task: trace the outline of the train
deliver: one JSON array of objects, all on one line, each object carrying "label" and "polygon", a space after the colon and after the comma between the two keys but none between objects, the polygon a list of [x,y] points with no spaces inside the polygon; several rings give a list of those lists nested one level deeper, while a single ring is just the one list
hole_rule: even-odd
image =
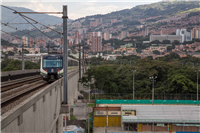
[{"label": "train", "polygon": [[[61,54],[57,54],[53,53],[55,54],[51,54],[43,55],[41,56],[40,73],[41,76],[43,80],[47,81],[48,82],[54,81],[58,79],[63,77],[63,55]],[[70,57],[68,57],[68,67],[71,67],[78,66],[78,60],[74,59]]]}]

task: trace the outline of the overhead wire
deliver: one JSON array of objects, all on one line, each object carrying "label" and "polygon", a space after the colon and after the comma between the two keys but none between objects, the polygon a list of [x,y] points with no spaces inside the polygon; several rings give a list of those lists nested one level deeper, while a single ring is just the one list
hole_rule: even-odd
[{"label": "overhead wire", "polygon": [[[18,28],[14,27],[13,27],[5,23],[1,22],[3,25],[8,26],[11,28],[12,28],[24,34],[22,36],[26,35],[25,34],[31,37],[35,38],[35,37],[28,34],[22,31],[16,29]],[[36,44],[34,41],[34,46]],[[43,40],[42,40],[43,42],[45,41]],[[32,43],[31,40],[30,42]]]},{"label": "overhead wire", "polygon": [[[37,24],[39,24],[45,27],[58,33],[58,34],[62,34],[62,33],[47,26],[41,23],[37,22],[37,21],[26,16],[20,13],[13,9],[6,6],[1,5],[1,6],[11,10],[15,12],[13,13],[17,13],[30,24],[34,27],[39,30],[39,29],[27,20],[28,19],[35,22]],[[50,38],[51,39],[53,39],[44,33],[45,32],[39,31],[41,32],[46,36]],[[26,18],[27,18],[27,19],[26,20]]]},{"label": "overhead wire", "polygon": [[[26,40],[24,39],[14,35],[12,35],[9,33],[2,30],[0,30],[0,31],[6,33],[4,34],[9,34],[10,36],[15,37],[22,40]],[[30,42],[32,41],[27,41]]]},{"label": "overhead wire", "polygon": [[[14,11],[14,13],[17,13],[24,19],[29,23],[27,24],[30,24],[35,28],[41,32],[43,34],[49,38],[54,41],[51,37],[46,34],[39,29],[29,21],[26,19],[28,19],[35,22],[37,24],[39,24],[43,26],[56,32],[62,35],[63,33],[60,32],[49,27],[38,22],[37,21],[30,18],[20,13],[13,9],[6,6],[1,5],[1,6],[10,10]],[[26,34],[30,36],[30,35],[26,33]],[[43,42],[45,41],[43,40],[42,40]]]}]

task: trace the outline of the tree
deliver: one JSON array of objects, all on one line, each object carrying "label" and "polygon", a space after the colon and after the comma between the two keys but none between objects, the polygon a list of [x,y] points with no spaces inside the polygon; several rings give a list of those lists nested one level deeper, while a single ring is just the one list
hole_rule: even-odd
[{"label": "tree", "polygon": [[8,51],[8,55],[10,56],[14,56],[14,52],[10,51]]},{"label": "tree", "polygon": [[170,40],[163,40],[162,43],[165,44],[170,44]]},{"label": "tree", "polygon": [[153,54],[160,55],[160,52],[158,50],[154,50],[153,53]]},{"label": "tree", "polygon": [[153,44],[158,44],[162,43],[158,40],[155,40],[149,43]]},{"label": "tree", "polygon": [[24,49],[24,54],[29,54],[29,51],[26,49]]},{"label": "tree", "polygon": [[102,95],[102,91],[104,87],[105,82],[110,80],[110,78],[111,80],[114,73],[113,69],[109,66],[104,65],[97,67],[93,67],[88,70],[89,71],[87,80],[86,78],[82,78],[83,82],[87,82],[90,81],[91,77],[94,77],[95,81],[95,85],[100,91],[101,89],[101,93]]},{"label": "tree", "polygon": [[185,93],[190,93],[194,92],[195,86],[193,82],[191,80],[180,74],[175,74],[177,75],[173,75],[169,77],[169,88],[166,90],[171,93],[175,93],[177,94],[182,93],[187,94]]},{"label": "tree", "polygon": [[180,42],[178,40],[174,40],[172,43],[172,45],[180,45]]}]

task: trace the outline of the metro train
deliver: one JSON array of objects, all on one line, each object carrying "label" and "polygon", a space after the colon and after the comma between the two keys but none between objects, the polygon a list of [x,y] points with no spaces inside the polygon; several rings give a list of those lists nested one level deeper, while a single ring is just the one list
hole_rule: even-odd
[{"label": "metro train", "polygon": [[[57,80],[58,79],[62,77],[63,77],[63,55],[61,54],[50,54],[46,55],[42,55],[41,58],[40,73],[43,79],[44,80],[48,81],[48,82]],[[76,60],[72,58],[68,57],[68,67],[77,66],[78,66],[78,60]]]}]

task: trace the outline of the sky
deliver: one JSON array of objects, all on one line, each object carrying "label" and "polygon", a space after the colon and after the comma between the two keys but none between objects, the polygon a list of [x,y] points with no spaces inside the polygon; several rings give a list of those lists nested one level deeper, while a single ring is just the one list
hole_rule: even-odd
[{"label": "sky", "polygon": [[[2,5],[19,7],[24,7],[38,12],[42,11],[49,12],[62,12],[63,8],[62,10],[63,5],[67,5],[68,7],[68,18],[74,20],[82,17],[99,14],[106,14],[112,12],[121,10],[125,9],[129,9],[134,7],[138,5],[141,5],[155,3],[161,1],[161,0],[114,0],[55,0],[29,0],[0,0],[0,2]],[[54,15],[60,17],[63,15]]]}]

